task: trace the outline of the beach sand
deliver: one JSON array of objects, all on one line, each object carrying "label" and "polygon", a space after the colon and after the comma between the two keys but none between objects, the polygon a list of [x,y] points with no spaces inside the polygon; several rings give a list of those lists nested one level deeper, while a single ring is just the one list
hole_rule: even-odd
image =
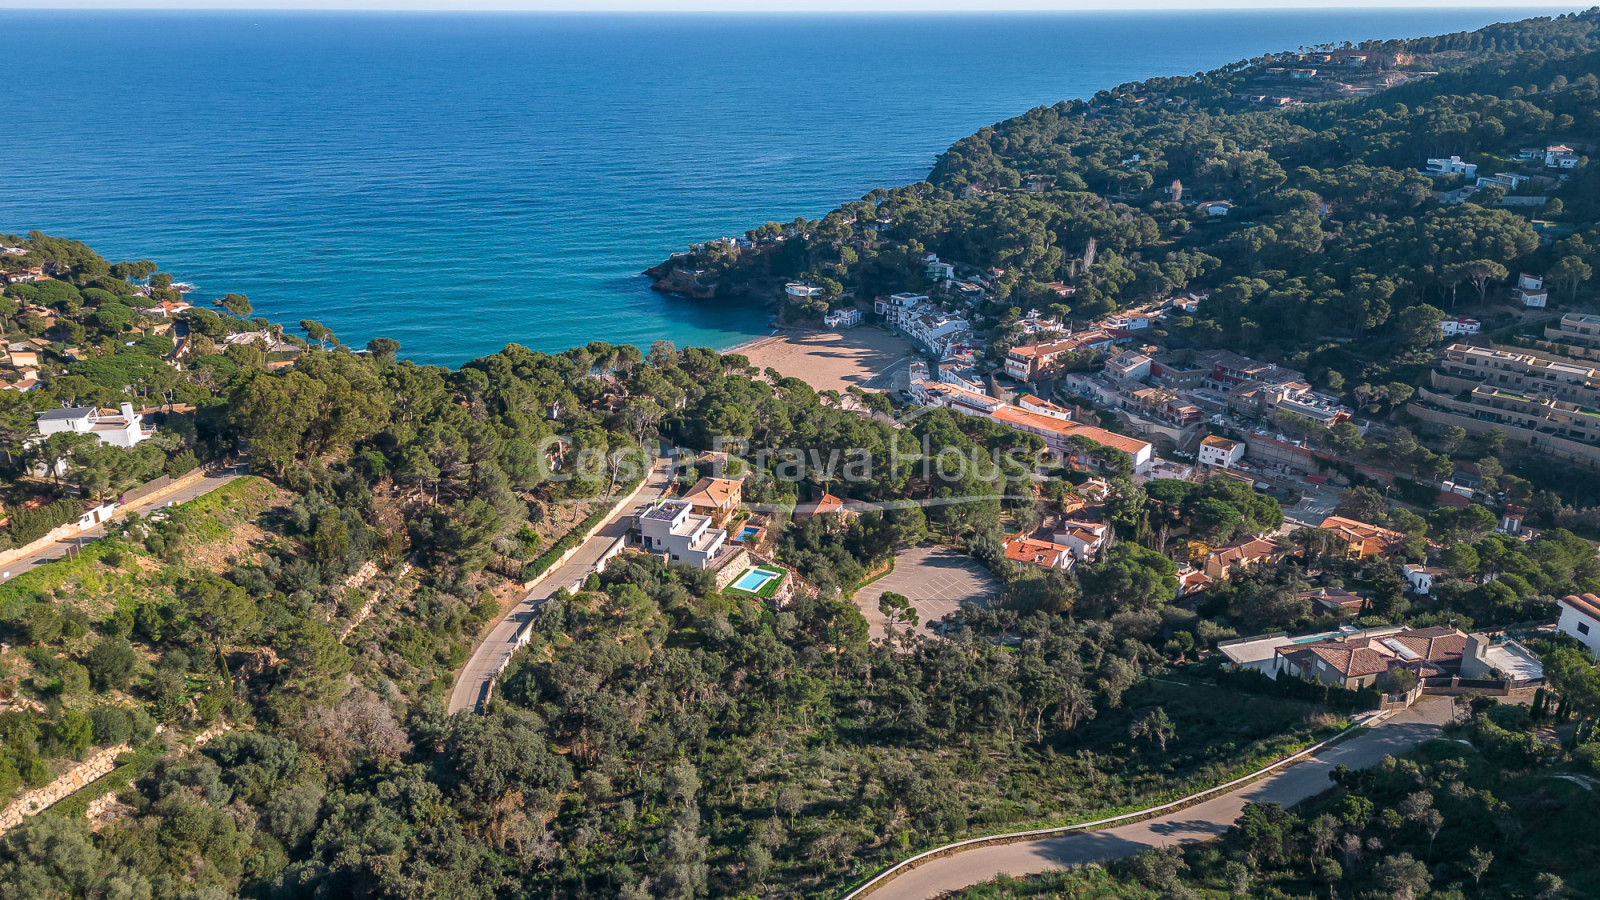
[{"label": "beach sand", "polygon": [[759,369],[774,368],[783,376],[799,378],[819,391],[832,390],[842,391],[851,386],[880,390],[890,387],[891,370],[903,364],[916,354],[913,345],[904,338],[881,329],[863,326],[840,332],[788,332],[748,342],[726,352],[745,355]]}]

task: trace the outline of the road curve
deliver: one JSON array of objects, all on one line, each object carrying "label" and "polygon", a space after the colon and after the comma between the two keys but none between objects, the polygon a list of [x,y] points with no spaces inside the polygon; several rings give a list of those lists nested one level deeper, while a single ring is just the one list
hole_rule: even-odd
[{"label": "road curve", "polygon": [[587,578],[603,552],[628,532],[630,519],[663,495],[672,484],[676,461],[671,455],[656,459],[645,481],[627,498],[620,502],[598,530],[565,562],[546,571],[521,600],[516,603],[479,644],[458,677],[451,694],[447,710],[452,714],[464,710],[476,710],[485,698],[492,680],[516,649],[516,635],[541,604],[560,589]]},{"label": "road curve", "polygon": [[1329,789],[1329,773],[1340,764],[1356,770],[1377,764],[1384,756],[1401,754],[1438,735],[1451,714],[1452,700],[1442,697],[1424,697],[1416,706],[1282,771],[1229,793],[1167,815],[1099,831],[1071,833],[1009,844],[975,847],[932,860],[907,871],[865,894],[873,900],[929,900],[991,880],[1001,873],[1019,878],[1069,866],[1127,857],[1150,848],[1209,840],[1222,834],[1250,802],[1273,802],[1288,807]]}]

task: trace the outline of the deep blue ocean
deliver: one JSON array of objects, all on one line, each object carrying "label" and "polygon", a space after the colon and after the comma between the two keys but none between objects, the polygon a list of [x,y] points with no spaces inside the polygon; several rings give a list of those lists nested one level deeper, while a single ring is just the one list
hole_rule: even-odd
[{"label": "deep blue ocean", "polygon": [[0,233],[36,230],[85,240],[110,259],[152,258],[207,299],[231,290],[249,294],[260,315],[290,323],[316,318],[353,346],[382,334],[402,341],[404,356],[426,363],[456,364],[515,342],[549,352],[594,340],[727,347],[764,332],[765,311],[655,295],[638,272],[694,241],[737,233],[765,221],[817,216],[874,188],[918,180],[953,140],[1026,109],[1144,77],[1191,73],[1260,53],[1322,42],[1436,34],[1534,14],[1523,10],[1427,10],[935,16],[707,16],[0,12],[0,64],[5,84],[0,145]]}]

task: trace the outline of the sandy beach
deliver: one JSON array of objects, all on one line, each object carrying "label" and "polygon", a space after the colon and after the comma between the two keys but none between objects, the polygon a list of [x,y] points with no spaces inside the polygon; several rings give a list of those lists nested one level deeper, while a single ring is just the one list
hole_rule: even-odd
[{"label": "sandy beach", "polygon": [[727,351],[746,356],[754,366],[762,369],[773,368],[783,375],[802,379],[818,391],[831,390],[843,391],[852,386],[870,389],[888,389],[891,369],[916,355],[913,346],[905,338],[877,328],[863,326],[840,332],[787,332],[751,341]]}]

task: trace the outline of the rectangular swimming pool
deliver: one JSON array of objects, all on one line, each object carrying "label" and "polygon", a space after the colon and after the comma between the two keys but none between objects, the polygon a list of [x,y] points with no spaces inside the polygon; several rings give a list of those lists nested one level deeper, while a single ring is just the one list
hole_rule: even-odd
[{"label": "rectangular swimming pool", "polygon": [[737,539],[740,542],[747,542],[761,533],[761,528],[747,525],[743,527]]},{"label": "rectangular swimming pool", "polygon": [[739,577],[731,586],[735,589],[752,594],[759,593],[768,583],[783,576],[781,572],[760,568],[752,568]]}]

